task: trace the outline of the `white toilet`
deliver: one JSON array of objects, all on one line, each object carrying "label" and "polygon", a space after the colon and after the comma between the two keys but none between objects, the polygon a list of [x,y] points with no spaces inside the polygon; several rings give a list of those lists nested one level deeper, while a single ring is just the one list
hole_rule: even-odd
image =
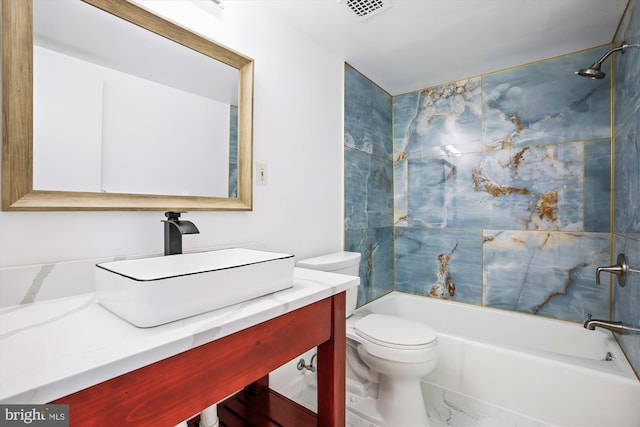
[{"label": "white toilet", "polygon": [[[420,383],[420,379],[434,369],[437,362],[437,334],[433,329],[424,323],[385,314],[353,315],[357,302],[357,288],[347,291],[346,313],[347,320],[347,409],[360,417],[381,426],[398,427],[421,427],[429,425]],[[298,261],[297,267],[358,276],[360,253],[340,252]]]}]

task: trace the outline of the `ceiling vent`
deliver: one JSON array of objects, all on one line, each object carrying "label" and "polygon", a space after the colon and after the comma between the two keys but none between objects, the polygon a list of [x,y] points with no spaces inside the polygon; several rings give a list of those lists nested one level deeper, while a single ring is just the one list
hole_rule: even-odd
[{"label": "ceiling vent", "polygon": [[391,0],[339,0],[339,3],[343,3],[345,5],[361,20],[367,19],[384,11],[392,7]]}]

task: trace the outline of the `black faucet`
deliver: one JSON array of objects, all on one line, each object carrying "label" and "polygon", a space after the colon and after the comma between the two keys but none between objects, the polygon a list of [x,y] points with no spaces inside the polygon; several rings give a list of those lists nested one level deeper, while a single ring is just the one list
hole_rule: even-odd
[{"label": "black faucet", "polygon": [[164,213],[168,220],[162,220],[164,223],[164,255],[182,254],[182,234],[198,234],[199,232],[198,228],[190,221],[179,220],[181,213],[187,213],[185,212],[179,212],[169,211]]}]

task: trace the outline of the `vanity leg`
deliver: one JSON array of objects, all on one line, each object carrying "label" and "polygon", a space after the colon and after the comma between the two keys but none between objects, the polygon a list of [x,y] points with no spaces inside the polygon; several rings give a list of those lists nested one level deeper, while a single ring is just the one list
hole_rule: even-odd
[{"label": "vanity leg", "polygon": [[266,375],[245,387],[245,391],[246,390],[251,393],[255,394],[259,394],[259,392],[265,389],[269,389],[269,375]]},{"label": "vanity leg", "polygon": [[345,317],[346,311],[346,293],[343,292],[332,297],[331,338],[327,341],[318,346],[318,427],[343,427],[345,423],[345,410],[346,388],[345,384],[346,368],[346,321]]}]

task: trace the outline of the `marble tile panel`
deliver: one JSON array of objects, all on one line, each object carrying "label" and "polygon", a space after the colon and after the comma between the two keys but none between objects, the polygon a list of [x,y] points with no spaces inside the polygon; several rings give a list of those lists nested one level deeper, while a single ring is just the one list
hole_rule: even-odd
[{"label": "marble tile panel", "polygon": [[481,230],[430,229],[408,228],[396,228],[395,253],[395,289],[398,291],[430,296],[443,299],[478,304],[482,303],[482,239]]},{"label": "marble tile panel", "polygon": [[[623,56],[619,54],[614,57],[615,125],[614,182],[614,229],[616,233],[614,241],[614,257],[619,253],[625,253],[629,259],[630,267],[636,271],[629,273],[627,285],[623,288],[617,285],[613,285],[613,308],[612,319],[621,321],[634,326],[640,326],[640,217],[640,93],[637,88],[640,77],[640,49],[634,48],[626,50]],[[640,0],[631,0],[615,38],[617,44],[622,41],[640,43]],[[640,335],[619,335],[618,340],[634,368],[636,373],[640,373]]]},{"label": "marble tile panel", "polygon": [[394,135],[396,147],[395,159],[412,159],[467,152],[480,151],[481,111],[481,78],[472,78],[438,86],[420,91],[417,99],[414,94],[406,95],[394,103]]},{"label": "marble tile panel", "polygon": [[566,144],[529,147],[485,153],[464,154],[459,156],[408,161],[408,226],[472,228],[494,228],[546,230],[582,230],[583,214],[582,169],[583,143]]},{"label": "marble tile panel", "polygon": [[403,160],[394,162],[394,226],[408,226],[408,160]]},{"label": "marble tile panel", "polygon": [[[640,114],[640,90],[638,90],[640,79],[640,48],[630,48],[625,50],[625,54],[617,53],[610,57],[614,63],[614,74],[615,114],[614,116],[616,133],[621,127],[625,126],[632,116]],[[626,41],[629,43],[640,44],[640,37],[632,41]]]},{"label": "marble tile panel", "polygon": [[345,134],[345,146],[389,159],[392,155],[392,97],[349,65],[345,65],[345,106],[344,110],[345,118],[344,128]]},{"label": "marble tile panel", "polygon": [[[634,270],[628,274],[626,286],[621,288],[614,279],[613,294],[613,307],[612,320],[621,321],[632,326],[640,327],[640,241],[626,238],[623,236],[616,236],[614,242],[614,255],[616,258],[618,253],[624,253],[628,257],[630,269]],[[640,335],[618,335],[617,337],[625,353],[629,359],[636,372],[640,374]]]},{"label": "marble tile panel", "polygon": [[610,232],[610,224],[611,166],[611,139],[604,139],[593,141],[585,142],[584,147],[584,231],[595,232]]},{"label": "marble tile panel", "polygon": [[372,94],[371,82],[353,68],[345,64],[345,90],[344,123],[344,130],[345,146],[371,154],[373,151],[373,143],[370,136],[370,130],[372,126],[371,120]]},{"label": "marble tile panel", "polygon": [[640,0],[630,0],[627,10],[622,19],[614,39],[618,43],[622,41],[630,41],[640,37]]},{"label": "marble tile panel", "polygon": [[482,81],[483,100],[482,107],[482,142],[484,150],[493,150],[525,146],[576,141],[610,137],[610,114],[609,77],[602,80],[589,80],[575,75],[574,71],[592,64],[598,57],[606,52],[608,48],[604,47],[552,59],[483,76]]},{"label": "marble tile panel", "polygon": [[457,180],[456,172],[458,168],[447,158],[427,158],[429,159],[408,160],[407,177],[409,193],[407,197],[408,201],[408,226],[415,227],[444,228],[449,225],[449,212],[455,209],[451,204],[457,190],[464,185],[461,180]]},{"label": "marble tile panel", "polygon": [[393,290],[393,228],[388,226],[383,228],[356,230],[347,230],[345,234],[345,250],[360,253],[362,257],[360,263],[359,274],[361,281],[358,291],[358,306],[363,305]]},{"label": "marble tile panel", "polygon": [[640,111],[630,119],[625,126],[616,133],[615,142],[614,181],[614,229],[616,233],[624,234],[635,239],[640,239]]},{"label": "marble tile panel", "polygon": [[408,131],[413,121],[416,120],[419,108],[420,91],[419,91],[393,97],[393,127],[394,147],[393,160],[397,161],[406,160],[406,155],[405,151],[407,145]]},{"label": "marble tile panel", "polygon": [[351,229],[390,226],[393,220],[393,169],[392,162],[353,149],[345,148],[344,152],[345,158],[345,171],[344,176],[345,190],[345,229]]},{"label": "marble tile panel", "polygon": [[393,122],[392,97],[386,92],[371,82],[373,87],[372,90],[372,132],[373,154],[382,157],[387,160],[392,160],[393,154]]},{"label": "marble tile panel", "polygon": [[595,285],[595,267],[609,264],[609,233],[575,233],[483,230],[483,277],[484,305],[511,310],[574,321],[584,321],[589,312],[595,317],[607,318],[609,314],[609,287]]}]

